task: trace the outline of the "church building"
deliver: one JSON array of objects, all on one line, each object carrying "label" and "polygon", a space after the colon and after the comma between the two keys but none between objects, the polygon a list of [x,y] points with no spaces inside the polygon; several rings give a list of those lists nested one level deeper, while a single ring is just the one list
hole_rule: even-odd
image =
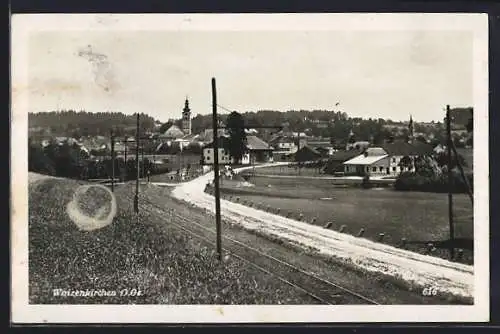
[{"label": "church building", "polygon": [[182,130],[185,135],[191,135],[192,130],[191,129],[191,111],[189,107],[189,102],[187,98],[186,97],[185,104],[182,114]]}]

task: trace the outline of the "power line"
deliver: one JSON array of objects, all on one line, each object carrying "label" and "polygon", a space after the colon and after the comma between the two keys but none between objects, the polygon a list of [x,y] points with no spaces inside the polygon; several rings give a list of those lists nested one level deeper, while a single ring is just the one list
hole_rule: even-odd
[{"label": "power line", "polygon": [[229,112],[233,112],[235,110],[231,110],[219,104],[215,104],[218,105],[216,106],[224,110]]}]

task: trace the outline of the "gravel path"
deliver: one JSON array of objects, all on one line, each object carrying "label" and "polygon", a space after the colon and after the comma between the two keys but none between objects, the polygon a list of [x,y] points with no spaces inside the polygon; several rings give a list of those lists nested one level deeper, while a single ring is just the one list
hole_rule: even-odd
[{"label": "gravel path", "polygon": [[[469,298],[473,297],[474,278],[472,266],[456,263],[430,256],[423,255],[330,230],[320,227],[286,218],[242,205],[237,203],[221,200],[221,213],[223,217],[230,220],[246,229],[256,231],[284,240],[293,244],[312,248],[321,254],[353,264],[364,270],[371,272],[377,272],[397,278],[422,288],[429,287],[435,288],[439,292]],[[205,185],[213,179],[213,171],[207,174],[178,186],[172,192],[173,196],[214,212],[215,206],[213,197],[203,192]],[[248,168],[237,169],[239,173]]]}]

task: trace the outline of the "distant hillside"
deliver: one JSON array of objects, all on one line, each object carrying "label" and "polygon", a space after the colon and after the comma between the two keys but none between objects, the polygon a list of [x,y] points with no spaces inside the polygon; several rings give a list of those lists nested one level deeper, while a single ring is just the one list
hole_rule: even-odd
[{"label": "distant hillside", "polygon": [[[369,118],[351,117],[344,112],[329,110],[291,110],[284,112],[272,110],[263,110],[255,112],[243,112],[241,113],[247,125],[252,125],[258,128],[260,126],[282,126],[285,131],[304,132],[310,136],[330,138],[331,142],[344,147],[352,130],[354,135],[353,140],[373,141],[375,143],[381,143],[386,139],[393,135],[405,137],[407,134],[407,125],[400,122],[396,122],[389,119],[377,118]],[[212,126],[212,122],[211,115],[198,115],[192,119],[193,132],[198,133],[203,129]],[[259,136],[265,140],[269,140],[279,129],[260,129]],[[387,125],[398,124],[404,129],[398,134],[394,134],[387,129]],[[420,131],[424,132],[439,131],[436,129],[425,128]],[[227,115],[221,115],[222,120]]]},{"label": "distant hillside", "polygon": [[[84,111],[77,112],[72,110],[67,111],[54,111],[48,112],[30,113],[28,121],[31,135],[44,134],[79,137],[81,136],[109,134],[111,128],[114,127],[118,135],[135,131],[136,123],[136,115],[127,115],[117,112],[104,112],[92,113]],[[155,119],[146,114],[141,114],[141,124],[140,126],[143,131],[148,131],[153,130],[155,123]]]}]

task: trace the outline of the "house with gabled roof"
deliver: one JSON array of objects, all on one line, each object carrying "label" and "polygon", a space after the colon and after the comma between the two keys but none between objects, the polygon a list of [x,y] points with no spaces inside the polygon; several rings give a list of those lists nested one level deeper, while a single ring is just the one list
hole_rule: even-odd
[{"label": "house with gabled roof", "polygon": [[[234,164],[235,162],[233,158],[231,157],[229,148],[230,146],[229,138],[226,136],[219,136],[217,144],[218,148],[218,160],[219,164],[224,165]],[[210,165],[214,164],[215,160],[215,154],[214,145],[213,141],[203,146],[202,152],[202,165]]]},{"label": "house with gabled roof", "polygon": [[366,175],[385,176],[397,176],[399,173],[407,171],[414,171],[413,163],[407,164],[402,164],[402,160],[408,158],[410,161],[419,156],[427,156],[432,155],[433,151],[432,146],[421,142],[416,142],[410,143],[403,141],[397,141],[385,144],[380,147],[370,147],[366,149],[360,154],[344,162],[344,173],[350,175],[354,174],[362,176]]},{"label": "house with gabled roof", "polygon": [[300,149],[295,153],[295,161],[300,162],[311,162],[319,160],[324,156],[314,148],[306,144]]},{"label": "house with gabled roof", "polygon": [[[255,136],[247,136],[246,147],[247,152],[244,153],[240,162],[242,164],[269,162],[273,161],[273,148],[267,143],[261,139]],[[232,164],[236,163],[230,154],[229,146],[230,144],[228,136],[220,136],[219,138],[218,147],[219,163],[224,164]],[[203,164],[213,164],[214,158],[214,147],[213,141],[203,147],[202,154],[202,158]]]},{"label": "house with gabled roof", "polygon": [[297,150],[297,140],[293,138],[290,136],[286,136],[282,134],[278,134],[273,136],[272,136],[270,140],[269,139],[269,144],[273,147],[275,152],[278,153],[282,153],[286,154],[295,153]]},{"label": "house with gabled roof", "polygon": [[159,138],[164,139],[169,139],[173,140],[184,137],[186,135],[185,134],[178,126],[174,125],[172,125],[162,134],[159,135]]},{"label": "house with gabled roof", "polygon": [[273,162],[273,148],[267,143],[258,137],[251,135],[246,137],[247,141],[246,145],[249,155],[251,161],[256,162]]},{"label": "house with gabled roof", "polygon": [[333,154],[329,156],[324,168],[325,173],[329,174],[333,174],[337,172],[341,173],[344,172],[344,162],[345,162],[359,155],[362,152],[355,150],[351,150],[347,151],[343,150],[337,150]]}]

